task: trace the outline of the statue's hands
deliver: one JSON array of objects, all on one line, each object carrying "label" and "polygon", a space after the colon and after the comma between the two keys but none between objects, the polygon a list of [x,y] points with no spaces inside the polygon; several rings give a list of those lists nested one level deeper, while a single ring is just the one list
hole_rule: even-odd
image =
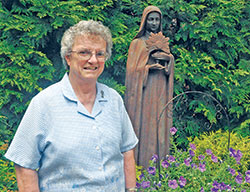
[{"label": "statue's hands", "polygon": [[162,70],[166,68],[160,64],[151,64],[150,67],[150,69],[155,69]]}]

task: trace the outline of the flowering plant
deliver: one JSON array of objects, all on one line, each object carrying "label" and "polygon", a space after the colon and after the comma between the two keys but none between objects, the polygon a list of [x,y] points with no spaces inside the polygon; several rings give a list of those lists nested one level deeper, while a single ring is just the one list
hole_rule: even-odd
[{"label": "flowering plant", "polygon": [[[230,148],[229,153],[224,159],[221,159],[215,155],[211,149],[207,149],[204,154],[196,154],[196,144],[190,143],[188,149],[184,151],[178,149],[176,145],[173,142],[173,137],[171,137],[172,146],[171,147],[171,155],[169,155],[163,159],[159,159],[157,155],[153,155],[148,168],[142,170],[137,182],[137,187],[139,191],[157,191],[161,192],[172,191],[197,191],[201,192],[210,191],[214,192],[221,191],[234,191],[245,192],[250,189],[250,169],[244,172],[239,167],[242,155],[241,151],[236,149]],[[177,130],[177,128],[171,128],[170,132],[174,137]]]}]

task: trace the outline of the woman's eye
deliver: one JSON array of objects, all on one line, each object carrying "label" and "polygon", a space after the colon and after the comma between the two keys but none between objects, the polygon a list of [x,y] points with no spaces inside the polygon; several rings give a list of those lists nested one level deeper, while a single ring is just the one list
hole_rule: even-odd
[{"label": "woman's eye", "polygon": [[87,55],[92,54],[90,52],[86,51],[80,51],[79,54],[83,55]]},{"label": "woman's eye", "polygon": [[100,56],[104,56],[105,55],[104,52],[99,52],[95,55]]}]

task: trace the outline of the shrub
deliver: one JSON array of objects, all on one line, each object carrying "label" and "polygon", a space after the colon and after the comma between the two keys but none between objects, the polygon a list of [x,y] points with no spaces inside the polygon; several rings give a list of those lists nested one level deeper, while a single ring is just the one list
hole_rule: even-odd
[{"label": "shrub", "polygon": [[[204,153],[207,149],[211,149],[215,155],[222,159],[228,155],[228,143],[229,132],[227,131],[223,132],[219,130],[215,132],[205,133],[199,137],[197,137],[191,142],[195,144],[197,149],[196,150],[197,153]],[[237,166],[243,170],[241,171],[247,171],[245,170],[250,169],[250,147],[249,149],[250,143],[250,137],[245,137],[245,138],[233,132],[230,135],[230,145],[229,147],[232,148],[239,150],[243,153],[241,164],[241,165]],[[189,138],[189,141],[191,141],[191,138]]]},{"label": "shrub", "polygon": [[223,159],[214,154],[218,152],[207,148],[203,153],[194,143],[190,143],[187,151],[179,150],[173,142],[171,155],[168,155],[165,159],[159,160],[157,155],[153,155],[148,168],[142,170],[137,183],[138,191],[158,191],[162,192],[171,191],[204,191],[245,191],[250,188],[250,170],[244,171],[240,170],[238,165],[243,162],[241,150],[230,149],[230,155],[226,155]]},{"label": "shrub", "polygon": [[17,185],[16,180],[14,167],[14,163],[9,161],[6,161],[2,160],[2,156],[5,152],[8,146],[8,143],[3,143],[5,144],[0,145],[0,158],[1,156],[0,163],[0,191],[5,192],[12,192],[17,191]]}]

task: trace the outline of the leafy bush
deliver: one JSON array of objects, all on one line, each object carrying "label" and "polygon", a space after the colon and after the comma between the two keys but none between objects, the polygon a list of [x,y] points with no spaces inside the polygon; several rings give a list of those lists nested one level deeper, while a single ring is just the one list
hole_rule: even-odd
[{"label": "leafy bush", "polygon": [[[164,35],[169,36],[171,51],[175,56],[176,60],[175,69],[175,95],[188,90],[198,90],[206,92],[218,99],[230,114],[232,128],[236,128],[238,132],[244,136],[249,135],[250,125],[250,81],[249,77],[250,71],[249,57],[250,53],[249,30],[249,16],[250,2],[246,0],[215,0],[211,1],[161,0],[136,1],[126,0],[119,1],[111,0],[102,1],[80,0],[63,1],[59,0],[31,0],[9,1],[5,0],[0,2],[0,106],[1,114],[7,118],[8,127],[0,121],[0,129],[15,131],[18,124],[32,96],[50,84],[60,79],[65,71],[62,65],[59,53],[60,49],[60,40],[65,29],[82,19],[92,19],[101,21],[111,29],[114,43],[113,58],[107,63],[103,82],[112,77],[113,83],[120,93],[124,92],[124,84],[128,47],[139,28],[140,20],[143,9],[149,5],[156,5],[161,9],[163,16],[163,29]],[[185,119],[187,130],[192,130],[197,121],[190,119]],[[210,108],[203,104],[201,100],[197,99],[197,105],[203,114]],[[11,139],[12,135],[0,134],[1,140]],[[197,135],[197,131],[193,130],[194,135]]]},{"label": "leafy bush", "polygon": [[179,94],[174,98],[173,103],[173,111],[171,112],[173,115],[173,124],[179,129],[178,133],[179,137],[176,138],[175,142],[180,146],[184,148],[187,146],[189,142],[187,138],[190,137],[190,139],[197,137],[204,133],[215,131],[219,129],[228,130],[230,127],[230,120],[226,111],[219,101],[214,97],[206,92],[196,91],[186,91],[186,92]]},{"label": "leafy bush", "polygon": [[[0,5],[0,141],[0,145],[4,144],[6,140],[10,141],[31,98],[44,88],[60,79],[65,72],[59,55],[60,47],[60,40],[63,33],[68,27],[83,19],[92,19],[101,21],[112,30],[114,46],[112,59],[106,63],[106,68],[101,81],[106,83],[117,89],[119,93],[123,94],[127,55],[129,45],[139,28],[141,16],[144,8],[149,5],[156,5],[161,9],[163,16],[163,29],[164,35],[169,36],[171,51],[176,58],[175,71],[175,95],[190,90],[197,90],[205,92],[213,96],[220,101],[230,115],[231,128],[246,138],[250,133],[250,80],[249,76],[250,72],[249,49],[250,19],[250,0],[214,0],[210,1],[186,0],[140,0],[136,1],[128,0],[94,0],[72,0],[68,1],[58,0],[1,0]],[[192,118],[192,114],[188,112],[189,116],[183,119],[184,125],[186,131],[178,141],[187,145],[186,136],[199,136],[200,130],[199,121]],[[214,123],[213,112],[210,105],[206,105],[198,98],[192,98],[188,101],[196,101],[196,105],[190,104],[190,108],[198,109],[202,115],[207,111],[211,112],[205,118],[209,118],[210,123]],[[219,128],[229,129],[222,124]]]},{"label": "leafy bush", "polygon": [[13,162],[2,160],[2,157],[8,147],[8,141],[5,143],[0,145],[0,158],[1,156],[0,163],[0,191],[5,192],[17,192],[17,186],[15,172],[14,166]]},{"label": "leafy bush", "polygon": [[[171,47],[176,59],[175,70],[175,95],[187,91],[203,91],[215,97],[229,113],[231,129],[236,128],[238,133],[244,136],[249,135],[250,129],[249,119],[250,117],[250,88],[250,60],[249,62],[250,48],[249,27],[242,25],[250,22],[249,17],[250,1],[229,0],[223,1],[218,0],[208,1],[201,1],[193,0],[191,1],[181,0],[175,1],[165,1],[166,6],[162,7],[165,18],[176,18],[177,24],[174,33],[168,33],[171,38]],[[196,131],[193,130],[200,121],[192,119],[192,113],[189,119],[186,119],[185,130],[192,130],[192,134],[198,136]],[[202,100],[198,98],[192,98],[188,102],[191,108],[191,102],[196,99],[197,106],[201,112],[205,117],[205,113],[212,105],[204,105]],[[167,24],[163,30],[168,32]],[[210,119],[210,123],[213,123],[213,119]],[[225,124],[218,128],[224,128]]]},{"label": "leafy bush", "polygon": [[161,192],[172,191],[202,191],[200,192],[209,191],[239,191],[246,192],[246,190],[250,188],[250,169],[244,172],[238,169],[238,164],[242,162],[242,154],[240,150],[230,149],[230,156],[228,155],[222,159],[214,154],[215,153],[211,149],[207,148],[205,152],[197,151],[197,148],[195,144],[191,143],[187,151],[179,151],[173,142],[172,149],[172,153],[162,160],[159,160],[157,155],[153,155],[148,168],[143,170],[140,175],[137,184],[139,191],[157,191]]},{"label": "leafy bush", "polygon": [[0,191],[5,192],[17,192],[17,185],[16,180],[14,167],[13,163],[8,161],[4,161],[0,159]]},{"label": "leafy bush", "polygon": [[[189,137],[189,141],[195,144],[197,149],[196,150],[197,154],[205,153],[206,149],[210,149],[212,150],[214,155],[218,156],[220,159],[224,159],[228,154],[228,146],[229,132],[227,131],[223,132],[219,130],[215,132],[205,133],[198,137],[197,137],[192,141],[191,137],[190,139]],[[230,133],[230,148],[233,148],[241,151],[243,155],[241,158],[241,165],[238,165],[238,168],[242,170],[244,172],[248,169],[250,169],[250,147],[249,149],[250,143],[250,137],[243,137],[239,135],[236,135],[238,134],[234,132]]]}]

